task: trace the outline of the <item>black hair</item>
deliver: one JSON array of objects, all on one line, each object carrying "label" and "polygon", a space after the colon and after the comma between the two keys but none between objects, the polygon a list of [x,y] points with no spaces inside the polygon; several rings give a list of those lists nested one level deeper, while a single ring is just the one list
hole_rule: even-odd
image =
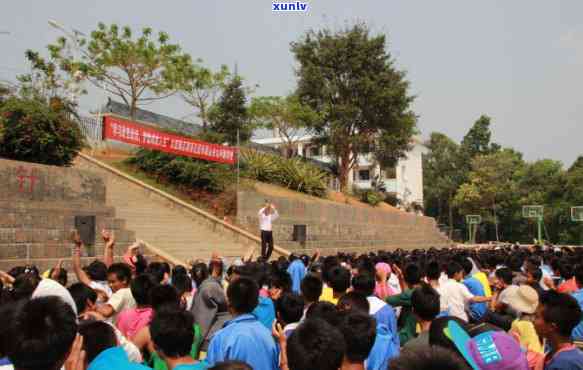
[{"label": "black hair", "polygon": [[540,298],[540,302],[543,307],[543,317],[545,322],[554,324],[557,328],[559,334],[564,337],[570,337],[573,329],[580,323],[582,314],[581,308],[575,298],[568,294],[561,293],[552,290],[545,292]]},{"label": "black hair", "polygon": [[454,262],[449,263],[446,268],[446,273],[447,271],[448,278],[453,279],[456,274],[462,271],[463,271],[463,267],[458,263],[454,261]]},{"label": "black hair", "polygon": [[317,302],[322,294],[323,288],[323,283],[321,279],[313,274],[307,274],[301,282],[300,288],[302,295],[307,302]]},{"label": "black hair", "polygon": [[355,276],[352,280],[352,285],[355,291],[360,293],[368,297],[374,294],[374,291],[376,283],[374,276],[369,274],[360,274]]},{"label": "black hair", "polygon": [[172,308],[178,310],[180,306],[180,298],[176,290],[173,286],[169,285],[155,285],[150,291],[150,302],[152,309],[156,312],[164,308]]},{"label": "black hair", "polygon": [[429,344],[432,346],[438,346],[452,351],[457,352],[457,348],[455,345],[444,332],[444,329],[448,327],[449,321],[456,321],[464,330],[468,331],[469,327],[466,322],[456,317],[450,316],[444,316],[436,319],[432,321],[429,332]]},{"label": "black hair", "polygon": [[341,266],[337,266],[329,270],[328,276],[328,281],[330,286],[334,292],[339,293],[345,293],[350,286],[351,274],[349,270]]},{"label": "black hair", "polygon": [[12,295],[12,300],[28,299],[31,297],[34,291],[37,287],[41,280],[39,276],[35,274],[24,273],[17,276],[13,284]]},{"label": "black hair", "polygon": [[96,281],[107,281],[107,273],[108,269],[106,265],[101,260],[96,260],[92,262],[87,266],[84,270],[91,280]]},{"label": "black hair", "polygon": [[471,369],[458,353],[453,351],[442,348],[438,346],[425,346],[404,351],[398,356],[392,359],[388,368],[392,370],[431,370],[436,369],[459,370],[469,370]]},{"label": "black hair", "polygon": [[403,272],[405,282],[407,283],[409,287],[416,285],[421,281],[422,273],[420,268],[417,264],[411,263],[406,266]]},{"label": "black hair", "polygon": [[465,275],[469,275],[471,272],[473,268],[473,266],[471,262],[468,258],[463,258],[460,262],[465,274]]},{"label": "black hair", "polygon": [[172,284],[176,289],[177,291],[179,296],[181,296],[185,293],[193,291],[192,290],[192,279],[186,274],[179,274],[177,275],[173,275],[172,280]]},{"label": "black hair", "polygon": [[77,311],[80,315],[86,310],[87,306],[87,301],[94,303],[97,301],[97,293],[90,287],[82,283],[74,283],[68,289],[76,305]]},{"label": "black hair", "polygon": [[414,290],[411,297],[411,303],[413,311],[420,318],[425,321],[431,321],[436,318],[440,311],[440,294],[428,284],[423,284]]},{"label": "black hair", "polygon": [[7,354],[16,369],[31,370],[56,370],[62,366],[77,334],[76,316],[72,308],[60,298],[55,296],[49,296],[30,300],[23,305],[22,309],[15,313],[6,335],[11,339],[7,347]]},{"label": "black hair", "polygon": [[151,262],[146,269],[146,273],[151,275],[155,278],[158,283],[162,283],[164,279],[165,271],[163,264],[159,262]]},{"label": "black hair", "polygon": [[370,310],[370,304],[368,301],[367,297],[360,293],[354,291],[345,294],[338,299],[337,308],[342,311],[346,311],[347,310],[352,311],[356,311],[368,314]]},{"label": "black hair", "polygon": [[215,366],[209,368],[208,370],[253,370],[253,368],[245,362],[233,360],[228,361],[220,362],[219,362],[215,364]]},{"label": "black hair", "polygon": [[340,326],[340,330],[343,334],[346,345],[346,349],[345,356],[350,363],[363,363],[367,359],[374,344],[376,335],[376,320],[366,313],[354,311],[345,316]]},{"label": "black hair", "polygon": [[89,364],[102,352],[110,348],[116,347],[118,344],[116,335],[113,328],[105,322],[101,321],[87,321],[79,324],[79,334],[83,336],[83,349],[86,354],[86,362]]},{"label": "black hair", "polygon": [[427,278],[430,280],[437,280],[440,278],[441,272],[440,266],[438,262],[436,261],[432,261],[427,264],[426,271]]},{"label": "black hair", "polygon": [[245,277],[241,277],[229,285],[227,290],[227,294],[229,305],[237,314],[251,313],[255,309],[258,304],[259,290],[257,283],[253,280]]},{"label": "black hair", "polygon": [[508,268],[501,268],[495,271],[495,276],[506,284],[508,285],[512,284],[513,276],[512,271]]},{"label": "black hair", "polygon": [[148,264],[148,263],[145,257],[141,254],[137,254],[135,257],[135,263],[134,261],[135,271],[136,275],[139,275],[145,272],[147,268]]},{"label": "black hair", "polygon": [[572,278],[574,276],[573,267],[574,267],[572,264],[568,263],[562,263],[559,269],[560,273],[560,275],[564,280],[568,280]]},{"label": "black hair", "polygon": [[324,320],[335,327],[338,327],[342,318],[337,307],[331,303],[325,301],[321,301],[311,304],[306,313],[306,319],[318,318]]},{"label": "black hair", "polygon": [[187,356],[190,354],[194,338],[194,318],[190,312],[178,310],[163,310],[156,313],[149,326],[152,340],[157,350],[161,350],[165,356],[172,358],[178,358]]},{"label": "black hair", "polygon": [[296,294],[290,293],[284,293],[276,303],[276,309],[280,316],[281,320],[287,324],[299,322],[303,316],[304,304],[302,297]]},{"label": "black hair", "polygon": [[203,263],[196,263],[198,264],[194,264],[192,268],[191,273],[192,278],[196,284],[197,288],[201,285],[203,281],[207,279],[209,275],[209,271],[207,265]]},{"label": "black hair", "polygon": [[172,277],[174,278],[175,276],[182,275],[188,275],[188,273],[185,267],[181,265],[176,265],[172,271]]},{"label": "black hair", "polygon": [[[58,273],[58,274],[55,280],[59,283],[64,287],[68,286],[67,285],[68,279],[68,275],[67,270],[63,268],[59,268]],[[49,272],[49,277],[51,277],[52,278],[55,268],[51,268]]]},{"label": "black hair", "polygon": [[537,267],[538,268],[533,268],[527,271],[532,275],[532,276],[535,281],[538,282],[542,279],[543,274],[541,269]]},{"label": "black hair", "polygon": [[291,292],[292,286],[292,280],[290,275],[287,271],[277,270],[270,276],[270,286],[280,289],[284,292]]},{"label": "black hair", "polygon": [[125,282],[128,284],[131,282],[132,272],[130,266],[124,263],[112,263],[107,270],[107,274],[115,274],[118,280]]},{"label": "black hair", "polygon": [[156,280],[152,275],[148,274],[142,274],[134,278],[130,285],[130,289],[135,301],[138,306],[146,306],[150,305],[150,291],[158,284]]},{"label": "black hair", "polygon": [[583,286],[583,264],[577,264],[575,268],[574,274],[576,281],[576,282],[579,286]]},{"label": "black hair", "polygon": [[343,336],[340,331],[323,320],[319,319],[308,319],[293,331],[287,342],[287,349],[288,365],[290,370],[338,370],[341,366],[346,348],[346,346]]},{"label": "black hair", "polygon": [[[4,331],[11,326],[15,314],[20,311],[26,302],[27,301],[22,300],[8,304],[0,305],[0,326]],[[10,336],[3,332],[0,336],[0,358],[6,357],[9,346],[11,340]]]}]

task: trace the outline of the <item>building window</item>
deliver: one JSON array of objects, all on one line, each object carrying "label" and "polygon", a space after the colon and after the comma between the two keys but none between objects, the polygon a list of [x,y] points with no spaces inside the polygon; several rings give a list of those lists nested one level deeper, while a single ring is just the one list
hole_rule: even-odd
[{"label": "building window", "polygon": [[316,146],[313,146],[309,148],[309,152],[311,158],[312,157],[320,156],[320,147]]},{"label": "building window", "polygon": [[384,179],[396,179],[396,167],[388,167],[390,168],[385,168],[381,173]]},{"label": "building window", "polygon": [[360,170],[358,171],[358,175],[359,181],[370,181],[370,170],[366,169],[367,170]]}]

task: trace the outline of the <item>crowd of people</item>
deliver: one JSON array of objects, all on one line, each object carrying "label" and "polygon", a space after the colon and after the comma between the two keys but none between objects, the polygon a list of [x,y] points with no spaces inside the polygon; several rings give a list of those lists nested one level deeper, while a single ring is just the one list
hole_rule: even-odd
[{"label": "crowd of people", "polygon": [[[2,284],[0,292],[0,369],[33,370],[108,370],[117,369],[312,370],[537,369],[583,369],[583,353],[577,347],[583,340],[583,249],[546,246],[501,246],[477,249],[440,249],[380,251],[361,255],[343,254],[324,256],[293,255],[270,261],[261,258],[243,257],[228,264],[217,253],[208,261],[196,261],[187,266],[147,260],[140,252],[140,243],[131,244],[121,262],[113,262],[115,238],[104,230],[105,253],[103,257],[81,267],[83,244],[76,233],[73,238],[72,271],[67,271],[60,265],[43,273],[33,266],[22,266],[0,273]],[[69,272],[76,277],[74,284],[68,284]]]}]

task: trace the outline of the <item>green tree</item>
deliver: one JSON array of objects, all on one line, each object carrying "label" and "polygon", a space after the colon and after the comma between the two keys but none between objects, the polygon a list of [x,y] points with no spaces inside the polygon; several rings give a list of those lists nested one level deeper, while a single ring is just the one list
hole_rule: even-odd
[{"label": "green tree", "polygon": [[71,165],[83,145],[83,137],[76,122],[72,119],[73,115],[66,104],[58,97],[51,98],[49,103],[43,100],[14,97],[11,97],[0,106],[0,157],[43,164],[63,166]]},{"label": "green tree", "polygon": [[479,212],[483,209],[488,209],[491,213],[487,218],[494,224],[496,241],[500,241],[499,220],[500,216],[516,210],[517,200],[516,196],[518,189],[518,177],[524,165],[521,154],[511,149],[505,149],[491,154],[476,156],[472,161],[472,170],[469,175],[469,181],[460,186],[454,199],[454,204],[462,209],[465,214]]},{"label": "green tree", "polygon": [[242,143],[249,141],[252,135],[253,129],[246,104],[247,100],[241,77],[235,76],[231,80],[225,87],[222,95],[210,113],[210,129],[216,134],[218,134],[220,140],[225,141],[232,145],[237,144],[237,132],[239,132],[239,138]]},{"label": "green tree", "polygon": [[224,89],[228,80],[230,73],[227,67],[223,65],[218,72],[214,72],[207,68],[196,65],[192,65],[189,69],[187,69],[183,85],[181,88],[181,95],[184,101],[196,109],[198,118],[199,118],[205,131],[209,124],[209,116],[211,109]]},{"label": "green tree", "polygon": [[479,155],[486,155],[500,150],[500,145],[491,142],[491,132],[490,130],[491,118],[486,115],[482,115],[473,125],[472,127],[464,137],[461,143],[462,150],[468,158],[472,159]]},{"label": "green tree", "polygon": [[285,97],[270,96],[254,98],[251,103],[250,110],[250,114],[258,126],[275,131],[283,143],[284,154],[288,157],[296,155],[296,146],[299,136],[305,131],[307,127],[312,127],[317,123],[320,118],[319,114],[306,105],[301,103],[296,94]]},{"label": "green tree", "polygon": [[386,40],[384,35],[371,35],[367,25],[357,24],[337,32],[327,29],[309,32],[298,41],[291,44],[291,49],[299,65],[296,71],[298,82],[297,92],[300,100],[322,115],[322,119],[313,128],[317,137],[325,144],[338,163],[341,189],[346,192],[349,172],[358,162],[359,151],[363,147],[372,146],[377,160],[386,167],[394,163],[408,151],[411,137],[415,133],[416,117],[410,106],[414,98],[408,93],[409,85],[404,72],[396,69],[394,60],[386,50]]},{"label": "green tree", "polygon": [[447,221],[449,225],[450,235],[451,239],[453,235],[454,223],[454,208],[453,200],[459,187],[462,183],[465,177],[463,165],[461,165],[460,146],[451,139],[442,133],[435,132],[430,135],[430,140],[425,144],[429,152],[423,158],[423,173],[426,179],[430,179],[430,181],[424,181],[424,198],[427,204],[433,202],[437,203],[437,215],[441,218],[444,209],[447,209]]},{"label": "green tree", "polygon": [[192,65],[190,55],[182,53],[178,45],[169,43],[169,37],[167,33],[161,32],[154,38],[152,28],[144,28],[140,36],[134,39],[132,29],[126,26],[122,28],[115,24],[107,26],[103,23],[99,23],[97,29],[92,32],[89,39],[83,38],[78,40],[81,56],[73,56],[68,52],[71,41],[63,37],[59,38],[56,43],[48,46],[51,56],[65,72],[74,77],[82,76],[98,88],[103,88],[109,93],[118,97],[129,106],[133,118],[138,106],[173,95],[184,80],[186,72]]}]

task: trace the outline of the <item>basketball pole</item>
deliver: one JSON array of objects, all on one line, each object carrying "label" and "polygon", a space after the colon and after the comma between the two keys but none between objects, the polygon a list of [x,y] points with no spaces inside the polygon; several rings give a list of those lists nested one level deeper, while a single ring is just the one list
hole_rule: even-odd
[{"label": "basketball pole", "polygon": [[542,232],[543,216],[539,216],[537,219],[538,223],[538,243],[542,245]]}]

